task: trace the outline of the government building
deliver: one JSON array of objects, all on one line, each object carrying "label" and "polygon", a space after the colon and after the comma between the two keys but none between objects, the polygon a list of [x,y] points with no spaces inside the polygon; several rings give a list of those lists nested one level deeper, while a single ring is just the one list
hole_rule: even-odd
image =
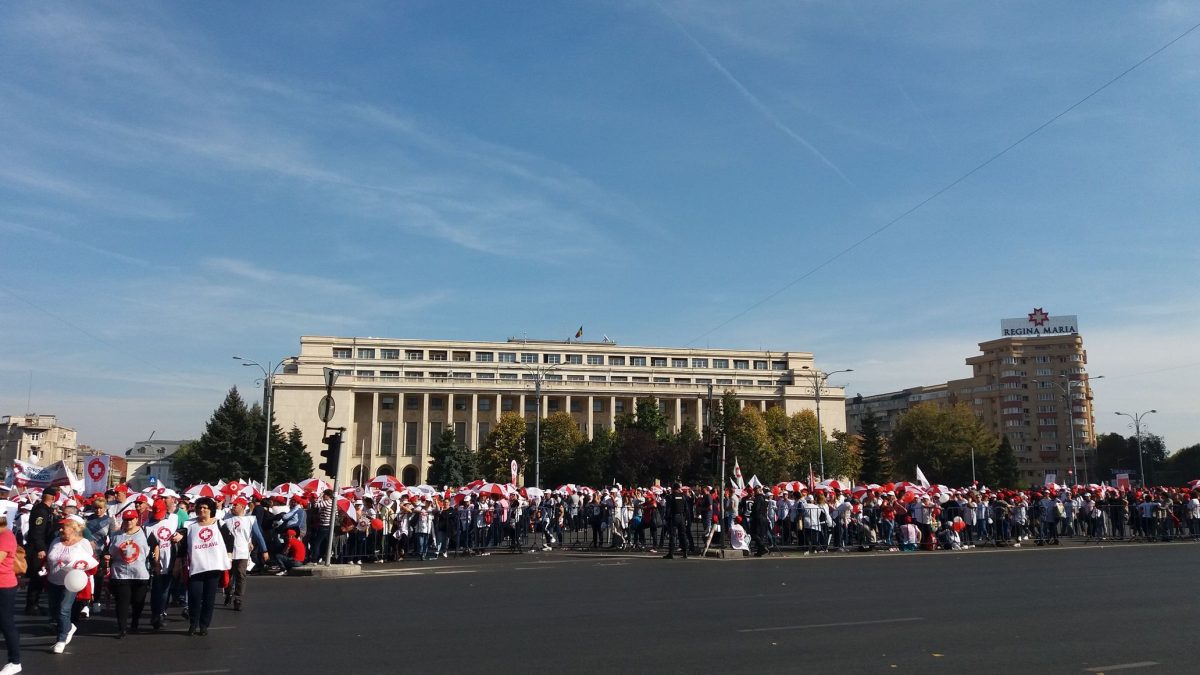
[{"label": "government building", "polygon": [[624,346],[614,342],[540,341],[512,338],[504,342],[487,342],[303,336],[298,355],[272,381],[274,418],[285,431],[297,425],[317,465],[324,426],[317,410],[325,391],[324,368],[338,372],[332,395],[336,406],[329,427],[345,427],[340,481],[346,484],[382,474],[397,475],[405,485],[424,483],[430,460],[430,448],[447,428],[453,430],[458,441],[477,450],[504,414],[519,414],[531,424],[538,413],[537,384],[541,383],[541,416],[568,411],[585,437],[613,428],[619,415],[635,412],[635,400],[655,397],[675,431],[687,423],[703,430],[710,396],[716,403],[725,391],[734,391],[740,406],[781,407],[789,414],[821,405],[821,423],[828,433],[845,429],[845,389],[824,385],[817,396],[813,386],[820,376],[810,352],[704,349]]},{"label": "government building", "polygon": [[971,377],[870,396],[857,396],[846,400],[846,415],[851,431],[859,434],[864,416],[874,414],[883,434],[890,435],[903,412],[920,403],[931,403],[942,407],[963,403],[971,407],[978,419],[998,437],[1007,436],[1018,460],[1022,482],[1040,485],[1052,476],[1058,484],[1107,480],[1110,476],[1093,476],[1088,470],[1096,439],[1091,390],[1087,368],[1087,355],[1075,316],[1050,317],[1038,307],[1027,318],[1002,320],[1001,338],[979,343],[979,353],[964,360],[971,371]]}]

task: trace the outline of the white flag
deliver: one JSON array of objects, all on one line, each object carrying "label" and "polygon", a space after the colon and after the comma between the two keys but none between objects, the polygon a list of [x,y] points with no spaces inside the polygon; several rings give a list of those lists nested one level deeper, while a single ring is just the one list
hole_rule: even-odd
[{"label": "white flag", "polygon": [[48,467],[43,468],[36,465],[18,460],[13,460],[13,485],[22,489],[35,488],[45,488],[50,486],[69,487],[77,492],[83,489],[83,483],[77,479],[67,466],[62,461],[56,462]]},{"label": "white flag", "polygon": [[88,458],[84,463],[84,494],[89,496],[98,493],[103,494],[107,489],[109,480],[110,460],[110,455],[99,455]]},{"label": "white flag", "polygon": [[916,478],[918,483],[923,487],[927,488],[931,485],[928,480],[923,473],[918,465],[916,468]]},{"label": "white flag", "polygon": [[759,480],[756,474],[751,477],[748,483],[749,487],[758,487],[760,488],[764,486]]},{"label": "white flag", "polygon": [[736,457],[735,458],[734,475],[734,479],[736,483],[739,490],[744,489],[745,485],[743,479],[742,472],[740,466]]}]

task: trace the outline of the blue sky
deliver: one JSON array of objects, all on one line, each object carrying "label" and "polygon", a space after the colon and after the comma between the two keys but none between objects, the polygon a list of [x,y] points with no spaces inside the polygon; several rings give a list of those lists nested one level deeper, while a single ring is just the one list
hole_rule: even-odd
[{"label": "blue sky", "polygon": [[854,368],[846,391],[869,394],[966,376],[978,342],[999,336],[999,321],[1043,306],[1051,314],[1078,314],[1095,383],[1098,430],[1131,433],[1114,411],[1160,410],[1146,419],[1172,450],[1200,441],[1198,264],[1200,260],[1200,33],[1199,29],[921,209],[837,258],[845,250],[1200,22],[1200,6],[1186,2],[987,3],[661,2],[447,3],[4,3],[0,8],[0,292],[8,311],[0,327],[0,410],[13,415],[32,410],[57,414],[89,444],[117,453],[155,430],[158,437],[196,437],[229,386],[254,390],[254,377],[229,356],[274,361],[297,352],[300,334],[501,340],[512,335],[563,339],[584,324],[586,339],[608,335],[625,344],[807,350],[827,369]]}]

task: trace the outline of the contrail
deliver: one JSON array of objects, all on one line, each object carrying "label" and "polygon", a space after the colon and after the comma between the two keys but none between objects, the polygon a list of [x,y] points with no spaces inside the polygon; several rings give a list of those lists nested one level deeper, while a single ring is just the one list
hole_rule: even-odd
[{"label": "contrail", "polygon": [[841,169],[812,144],[788,126],[735,76],[700,42],[677,20],[657,2],[654,2],[659,9],[693,45],[715,69],[725,77],[742,95],[754,107],[777,129],[814,155],[851,187],[857,190],[857,186],[851,181]]}]

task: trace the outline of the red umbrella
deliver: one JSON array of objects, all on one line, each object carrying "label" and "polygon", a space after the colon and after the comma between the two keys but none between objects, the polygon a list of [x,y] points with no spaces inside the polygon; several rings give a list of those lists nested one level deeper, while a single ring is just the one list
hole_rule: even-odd
[{"label": "red umbrella", "polygon": [[220,495],[220,490],[213,485],[205,483],[201,483],[192,486],[185,490],[184,494],[193,498],[205,497],[214,498]]},{"label": "red umbrella", "polygon": [[395,476],[387,475],[380,475],[369,481],[367,485],[372,488],[386,491],[401,490],[405,487]]},{"label": "red umbrella", "polygon": [[841,491],[843,488],[840,483],[840,482],[835,479],[827,479],[819,484],[828,489]]},{"label": "red umbrella", "polygon": [[801,481],[797,481],[787,481],[779,483],[776,487],[788,492],[800,492],[808,489],[806,484]]},{"label": "red umbrella", "polygon": [[298,483],[301,489],[307,492],[318,493],[322,493],[326,490],[332,487],[328,482],[318,478],[309,478]]},{"label": "red umbrella", "polygon": [[490,495],[498,497],[503,497],[507,495],[507,491],[504,485],[489,482],[483,484],[472,490],[474,493],[482,495]]},{"label": "red umbrella", "polygon": [[303,496],[305,493],[304,489],[297,484],[288,482],[278,485],[272,491],[274,494],[290,498]]}]

